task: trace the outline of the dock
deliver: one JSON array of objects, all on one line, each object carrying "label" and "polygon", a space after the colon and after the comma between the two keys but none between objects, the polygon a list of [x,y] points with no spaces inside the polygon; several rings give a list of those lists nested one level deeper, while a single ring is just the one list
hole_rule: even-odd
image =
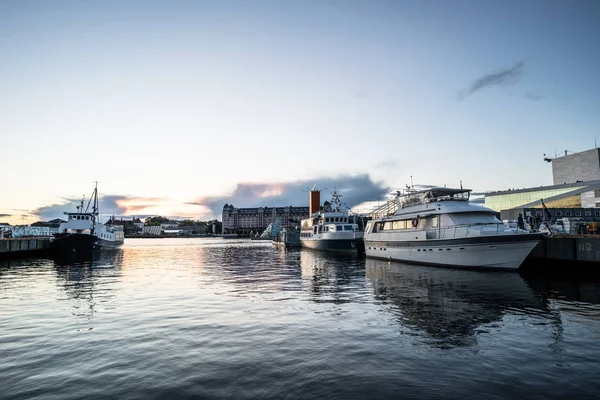
[{"label": "dock", "polygon": [[14,258],[34,256],[43,256],[49,254],[50,250],[50,237],[26,237],[24,238],[4,238],[0,239],[0,259],[9,258]]},{"label": "dock", "polygon": [[536,270],[540,272],[548,272],[562,276],[568,276],[582,273],[587,274],[591,274],[600,276],[600,235],[577,234],[557,234],[551,237],[547,237],[535,247],[523,264],[521,268],[526,271],[529,270]]}]

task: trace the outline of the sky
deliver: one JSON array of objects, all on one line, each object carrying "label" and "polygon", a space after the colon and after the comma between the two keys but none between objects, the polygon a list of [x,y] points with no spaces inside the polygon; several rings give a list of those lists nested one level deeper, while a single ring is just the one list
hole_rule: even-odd
[{"label": "sky", "polygon": [[412,181],[415,185],[464,186],[481,192],[552,184],[551,166],[542,156],[591,149],[600,133],[600,1],[452,1],[329,1],[325,0],[185,1],[55,1],[1,0],[0,7],[0,155],[3,168],[0,189],[0,222],[23,223],[59,217],[85,194],[87,199],[97,180],[102,213],[130,216],[163,215],[177,218],[218,219],[225,202],[240,207],[308,204],[307,187],[341,191],[350,207],[366,200],[377,201]]}]

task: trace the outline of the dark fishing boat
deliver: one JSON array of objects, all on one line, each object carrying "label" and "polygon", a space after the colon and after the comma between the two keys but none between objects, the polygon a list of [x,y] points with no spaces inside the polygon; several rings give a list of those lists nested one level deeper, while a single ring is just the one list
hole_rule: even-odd
[{"label": "dark fishing boat", "polygon": [[114,249],[120,247],[124,242],[124,234],[121,226],[105,225],[99,221],[98,197],[97,184],[84,210],[84,199],[77,207],[77,212],[72,213],[68,212],[63,213],[67,216],[67,221],[60,224],[59,233],[55,234],[52,241],[52,246],[55,251],[62,254],[83,253],[91,253],[92,251],[106,249]]}]

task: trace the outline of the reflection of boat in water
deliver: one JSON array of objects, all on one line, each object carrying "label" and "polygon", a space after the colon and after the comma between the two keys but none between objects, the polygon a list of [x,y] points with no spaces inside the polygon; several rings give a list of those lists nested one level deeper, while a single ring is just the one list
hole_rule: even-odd
[{"label": "reflection of boat in water", "polygon": [[313,300],[319,302],[330,302],[336,304],[358,301],[365,295],[364,288],[364,259],[348,254],[335,254],[323,252],[299,251],[300,259],[301,273],[303,281],[309,284],[307,288]]},{"label": "reflection of boat in water", "polygon": [[300,239],[302,247],[312,249],[339,253],[360,254],[364,252],[363,239],[363,233],[360,229],[354,216],[350,215],[349,209],[343,209],[340,199],[341,195],[333,190],[331,203],[325,202],[321,211],[320,207],[320,191],[311,189],[310,194],[310,217],[301,221],[301,228]]},{"label": "reflection of boat in water", "polygon": [[90,318],[96,311],[97,296],[106,300],[107,296],[111,291],[111,286],[106,283],[113,281],[115,276],[119,276],[121,270],[123,259],[123,252],[120,248],[114,251],[108,252],[97,252],[88,257],[81,256],[77,257],[59,257],[54,259],[54,267],[68,298],[73,302],[72,311],[73,315]]},{"label": "reflection of boat in water", "polygon": [[124,234],[122,226],[106,225],[99,221],[98,195],[97,186],[96,186],[88,203],[84,211],[84,201],[82,200],[75,213],[64,212],[67,217],[67,221],[59,225],[59,233],[55,234],[52,242],[52,246],[58,254],[75,253],[83,254],[89,253],[95,250],[108,249],[114,249],[120,247],[124,242]]},{"label": "reflection of boat in water", "polygon": [[443,347],[468,346],[476,343],[476,334],[487,324],[500,321],[508,314],[519,314],[544,313],[544,303],[519,275],[510,272],[436,268],[392,263],[373,259],[366,259],[366,277],[371,283],[377,299],[391,306],[389,310],[400,324],[422,333],[428,338],[436,341],[435,345]]},{"label": "reflection of boat in water", "polygon": [[542,238],[541,234],[511,229],[502,223],[491,209],[469,203],[470,189],[431,188],[426,190],[418,191],[410,189],[405,193],[398,192],[395,214],[383,216],[375,220],[369,221],[365,230],[365,250],[367,257],[381,258],[406,262],[436,265],[466,267],[478,267],[508,269],[517,269]]}]

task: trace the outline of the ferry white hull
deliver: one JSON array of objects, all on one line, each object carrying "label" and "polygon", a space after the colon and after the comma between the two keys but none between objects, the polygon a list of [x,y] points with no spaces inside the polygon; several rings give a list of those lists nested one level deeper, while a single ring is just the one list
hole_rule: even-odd
[{"label": "ferry white hull", "polygon": [[301,245],[303,248],[307,248],[315,250],[325,251],[338,253],[357,254],[362,254],[364,250],[363,238],[343,239],[303,239],[301,241]]},{"label": "ferry white hull", "polygon": [[367,257],[385,259],[410,263],[455,267],[503,269],[518,269],[525,259],[540,241],[539,235],[529,235],[525,237],[512,235],[510,236],[500,236],[470,241],[466,238],[447,240],[429,240],[406,242],[385,242],[365,240],[365,251]]}]

